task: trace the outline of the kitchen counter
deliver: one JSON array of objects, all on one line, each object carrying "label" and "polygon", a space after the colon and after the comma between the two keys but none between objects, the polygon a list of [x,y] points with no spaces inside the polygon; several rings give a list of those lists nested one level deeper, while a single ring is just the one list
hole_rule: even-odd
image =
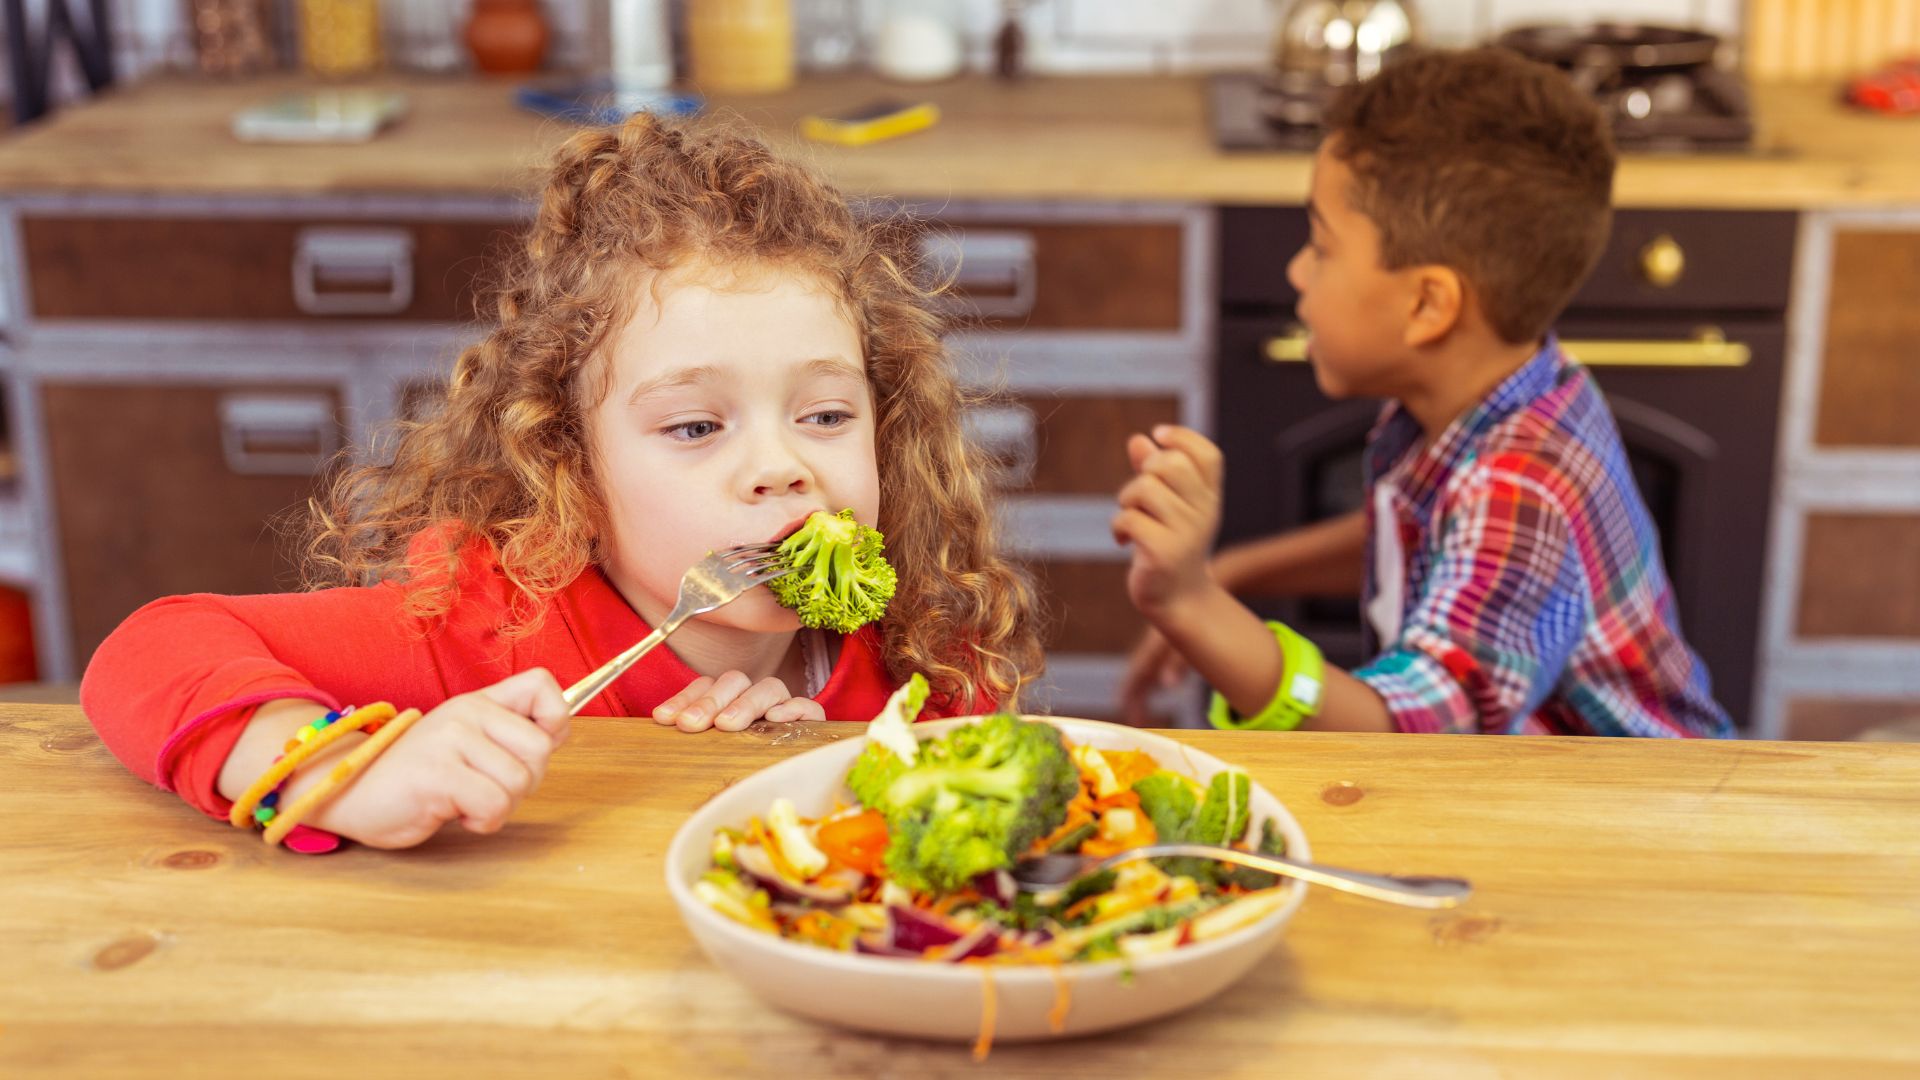
[{"label": "kitchen counter", "polygon": [[1175,731],[1171,736],[1242,766],[1290,807],[1325,862],[1392,872],[1464,874],[1477,888],[1466,907],[1435,915],[1314,889],[1266,962],[1215,1001],[1160,1023],[1064,1044],[997,1047],[982,1074],[961,1046],[874,1039],[772,1013],[700,954],[662,886],[664,847],[691,809],[749,772],[861,728],[830,723],[689,736],[648,722],[580,718],[537,793],[497,837],[452,832],[412,852],[351,848],[319,859],[285,854],[203,817],[122,769],[72,706],[0,705],[0,866],[0,1075],[583,1076],[1272,1076],[1910,1076],[1920,1069],[1920,966],[1920,746]]},{"label": "kitchen counter", "polygon": [[[718,110],[737,112],[781,145],[799,145],[848,191],[933,199],[1159,200],[1213,204],[1282,204],[1303,202],[1311,163],[1305,154],[1219,153],[1206,126],[1205,80],[1194,78],[1043,78],[1010,85],[976,78],[916,89],[856,78],[808,81],[778,98],[716,99]],[[97,192],[251,196],[397,194],[516,196],[529,191],[541,162],[574,127],[517,109],[508,82],[384,78],[369,84],[408,92],[411,115],[371,143],[349,147],[241,144],[228,133],[233,111],[312,84],[284,75],[243,83],[163,78],[114,91],[0,142],[0,192]],[[1867,115],[1840,107],[1830,86],[1761,85],[1754,88],[1759,136],[1750,153],[1629,156],[1617,176],[1618,205],[1717,208],[1793,208],[1920,203],[1920,122]],[[945,119],[928,133],[851,150],[802,144],[793,133],[802,114],[845,108],[880,97],[932,100],[942,107]]]}]

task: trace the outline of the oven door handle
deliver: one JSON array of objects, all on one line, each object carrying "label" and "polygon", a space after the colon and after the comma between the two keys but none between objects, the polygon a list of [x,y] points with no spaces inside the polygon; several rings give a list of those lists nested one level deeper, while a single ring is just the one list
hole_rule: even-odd
[{"label": "oven door handle", "polygon": [[[1594,367],[1734,368],[1746,366],[1752,359],[1750,346],[1740,342],[1729,342],[1719,327],[1708,326],[1697,329],[1691,338],[1677,340],[1641,339],[1567,339],[1560,342],[1564,351],[1584,365]],[[1268,339],[1262,349],[1263,358],[1270,363],[1306,362],[1308,335],[1303,328],[1295,327],[1286,334]]]}]

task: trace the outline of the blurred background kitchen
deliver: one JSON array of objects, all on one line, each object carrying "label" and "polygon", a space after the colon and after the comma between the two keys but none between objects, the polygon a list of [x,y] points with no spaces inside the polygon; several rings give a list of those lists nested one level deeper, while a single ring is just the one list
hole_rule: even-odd
[{"label": "blurred background kitchen", "polygon": [[[1607,110],[1623,151],[1614,244],[1560,326],[1608,392],[1680,592],[1683,622],[1741,727],[1751,737],[1920,738],[1920,86],[1920,0],[399,0],[6,0],[5,131],[0,134],[0,418],[0,696],[67,700],[92,648],[133,607],[165,593],[267,591],[293,582],[285,538],[266,523],[299,504],[335,452],[433,404],[439,373],[474,330],[473,281],[520,220],[536,162],[577,123],[608,122],[635,108],[744,117],[777,145],[815,161],[854,195],[913,202],[944,228],[928,231],[928,252],[958,273],[956,346],[973,380],[998,394],[969,419],[998,462],[1010,543],[1038,571],[1055,610],[1049,677],[1034,705],[1110,717],[1126,651],[1139,634],[1106,525],[1126,432],[1175,418],[1213,433],[1231,461],[1227,541],[1350,510],[1372,406],[1320,398],[1302,356],[1282,267],[1306,233],[1302,209],[1317,116],[1328,95],[1416,46],[1498,43],[1560,65]],[[1270,603],[1344,662],[1360,660],[1353,598],[1322,597]],[[1163,722],[1194,723],[1198,694],[1187,687],[1160,700]]]}]

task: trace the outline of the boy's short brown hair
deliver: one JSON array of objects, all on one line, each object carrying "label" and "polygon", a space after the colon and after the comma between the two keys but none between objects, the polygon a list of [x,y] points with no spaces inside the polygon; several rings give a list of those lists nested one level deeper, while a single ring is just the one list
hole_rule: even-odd
[{"label": "boy's short brown hair", "polygon": [[1329,150],[1354,171],[1353,203],[1381,230],[1383,264],[1390,270],[1423,263],[1449,266],[1464,275],[1499,337],[1515,345],[1543,336],[1595,264],[1608,237],[1615,154],[1604,116],[1559,70],[1496,47],[1454,52],[1430,52],[1400,61],[1336,97],[1325,119]]}]

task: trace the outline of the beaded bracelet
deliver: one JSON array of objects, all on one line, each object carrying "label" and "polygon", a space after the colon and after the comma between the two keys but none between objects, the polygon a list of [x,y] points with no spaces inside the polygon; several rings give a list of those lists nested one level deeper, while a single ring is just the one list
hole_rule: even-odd
[{"label": "beaded bracelet", "polygon": [[302,727],[284,745],[282,753],[258,779],[234,802],[229,814],[230,824],[242,828],[267,824],[278,814],[279,790],[289,776],[307,760],[351,732],[365,730],[369,735],[393,718],[396,709],[390,704],[381,703],[361,708],[350,707],[333,712]]},{"label": "beaded bracelet", "polygon": [[[269,846],[278,844],[307,814],[333,796],[411,727],[423,714],[417,709],[409,709],[385,721],[375,734],[330,768],[323,779],[278,813],[266,827],[263,839]],[[393,707],[385,703],[369,708],[383,708],[391,715]]]}]

